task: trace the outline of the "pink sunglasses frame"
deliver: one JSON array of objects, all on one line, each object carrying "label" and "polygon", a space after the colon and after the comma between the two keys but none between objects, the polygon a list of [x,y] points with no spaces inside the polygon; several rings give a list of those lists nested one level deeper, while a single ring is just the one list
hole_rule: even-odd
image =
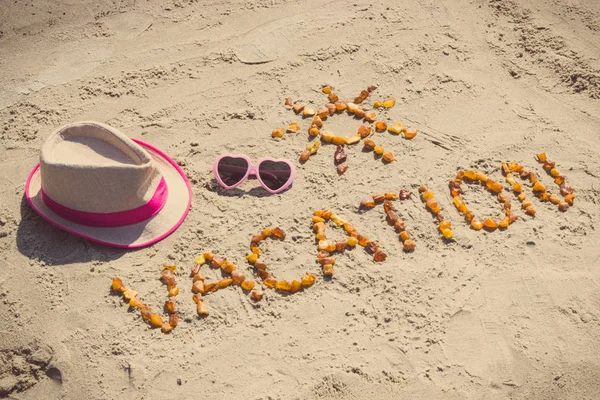
[{"label": "pink sunglasses frame", "polygon": [[[227,153],[217,157],[213,165],[213,173],[215,178],[219,185],[227,189],[233,189],[239,186],[251,176],[255,176],[256,178],[264,189],[271,194],[276,194],[287,190],[292,184],[295,177],[295,167],[290,161],[286,160],[275,159],[267,157],[259,159],[257,163],[253,164],[249,158],[245,155],[231,154]],[[260,164],[265,161],[284,162],[290,167],[291,172],[287,182],[280,188],[276,190],[270,189],[262,180],[258,172]],[[245,175],[239,182],[231,186],[226,185],[219,176],[218,169],[219,162],[225,157],[238,158],[244,159],[249,164]]]}]

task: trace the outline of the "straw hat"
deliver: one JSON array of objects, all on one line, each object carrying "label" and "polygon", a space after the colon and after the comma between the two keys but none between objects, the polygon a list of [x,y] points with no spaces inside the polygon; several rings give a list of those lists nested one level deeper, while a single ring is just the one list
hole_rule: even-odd
[{"label": "straw hat", "polygon": [[164,238],[177,229],[187,215],[191,201],[191,187],[184,173],[174,161],[163,152],[148,144],[128,137],[112,127],[96,122],[79,122],[62,127],[51,134],[42,147],[39,164],[35,166],[26,183],[26,197],[32,208],[46,220],[64,230],[93,241],[117,247],[132,248],[147,246]]}]

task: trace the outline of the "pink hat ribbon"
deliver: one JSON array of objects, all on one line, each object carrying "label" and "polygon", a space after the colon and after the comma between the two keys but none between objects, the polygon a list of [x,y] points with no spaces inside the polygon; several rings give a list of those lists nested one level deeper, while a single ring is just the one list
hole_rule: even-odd
[{"label": "pink hat ribbon", "polygon": [[72,222],[82,225],[96,227],[117,227],[135,224],[141,222],[150,218],[157,214],[163,207],[168,197],[168,189],[164,178],[161,178],[158,186],[152,198],[146,204],[134,209],[125,211],[110,213],[94,213],[75,210],[64,206],[54,201],[42,190],[42,197],[44,202],[54,213],[63,218]]}]

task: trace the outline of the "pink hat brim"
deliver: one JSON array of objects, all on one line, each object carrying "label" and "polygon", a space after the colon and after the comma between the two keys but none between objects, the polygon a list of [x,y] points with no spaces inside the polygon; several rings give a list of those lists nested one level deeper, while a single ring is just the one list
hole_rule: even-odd
[{"label": "pink hat brim", "polygon": [[[192,197],[191,186],[183,170],[178,166],[176,162],[163,152],[155,147],[139,140],[131,139],[143,147],[156,160],[163,172],[168,186],[170,181],[172,186],[178,186],[180,194],[187,191],[187,198],[181,198],[170,188],[167,203],[157,215],[147,220],[134,225],[111,228],[100,228],[84,226],[68,221],[53,213],[42,201],[39,184],[39,163],[34,167],[27,180],[25,191],[26,198],[31,207],[44,219],[53,225],[75,235],[92,241],[110,246],[122,248],[138,248],[151,245],[165,238],[171,234],[183,223],[190,209]],[[128,234],[124,236],[132,237],[131,229],[135,229],[134,235],[145,239],[140,240],[111,241],[110,237]],[[170,216],[167,226],[161,226],[161,218],[170,205],[177,215]],[[157,232],[149,237],[143,237],[150,231]],[[148,227],[156,221],[154,229]]]}]

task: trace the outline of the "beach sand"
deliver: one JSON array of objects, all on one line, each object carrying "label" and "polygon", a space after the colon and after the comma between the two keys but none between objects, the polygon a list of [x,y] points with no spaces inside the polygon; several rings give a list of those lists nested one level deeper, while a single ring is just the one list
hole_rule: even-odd
[{"label": "beach sand", "polygon": [[[600,3],[593,0],[367,1],[342,2],[263,0],[208,2],[179,0],[121,1],[1,1],[0,18],[0,396],[18,399],[401,399],[600,399],[600,251],[598,243],[600,172]],[[59,126],[81,120],[98,120],[164,150],[178,162],[191,181],[194,199],[188,219],[172,236],[148,248],[129,252],[95,244],[54,228],[31,210],[24,198],[24,184],[46,137]],[[447,183],[461,169],[476,169],[503,183],[500,161],[515,161],[533,169],[554,194],[559,190],[534,157],[543,151],[556,162],[578,197],[566,213],[534,198],[535,219],[524,214],[506,184],[520,218],[505,231],[473,231],[454,207]],[[333,160],[334,146],[326,144],[304,165],[297,158],[308,142],[309,122],[284,107],[285,97],[318,107],[327,101],[320,88],[327,83],[348,102],[371,84],[377,87],[365,103],[395,97],[396,107],[378,111],[379,118],[420,130],[413,140],[383,132],[372,138],[396,155],[397,162],[387,165],[359,145],[348,147],[348,172],[338,177]],[[189,270],[196,255],[209,250],[230,259],[249,276],[255,276],[245,260],[252,234],[277,225],[288,234],[284,242],[268,240],[260,246],[270,270],[280,279],[298,279],[307,271],[318,275],[314,286],[288,297],[264,286],[265,298],[256,304],[237,286],[205,296],[211,315],[199,320],[191,298]],[[247,154],[253,161],[266,156],[291,159],[298,169],[292,190],[269,196],[254,180],[234,191],[223,191],[213,180],[211,166],[217,156],[226,152]],[[323,280],[310,220],[314,210],[331,209],[381,245],[389,258],[378,264],[361,247],[338,256],[333,279]],[[152,329],[110,289],[111,277],[118,276],[158,311],[166,298],[166,289],[158,279],[165,262],[178,264],[180,323],[170,335]],[[412,190],[413,198],[395,203],[418,247],[407,254],[380,207],[363,213],[357,208],[365,195]],[[429,186],[453,226],[455,240],[445,243],[417,194],[420,183]],[[480,187],[465,185],[467,203],[480,218],[502,216],[502,206]],[[324,128],[343,136],[354,133],[362,122],[345,115],[330,116]],[[298,121],[302,132],[273,140],[271,130]],[[346,235],[329,223],[328,237],[342,240]],[[210,280],[220,276],[213,270],[202,268]]]}]

